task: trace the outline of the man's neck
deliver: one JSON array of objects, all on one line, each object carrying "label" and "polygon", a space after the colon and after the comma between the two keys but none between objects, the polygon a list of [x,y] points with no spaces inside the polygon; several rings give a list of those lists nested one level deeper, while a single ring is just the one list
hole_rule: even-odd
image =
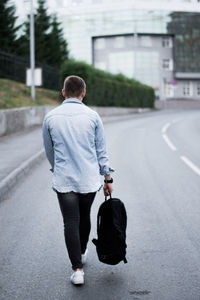
[{"label": "man's neck", "polygon": [[75,98],[81,101],[84,99],[80,96],[81,97],[68,97],[65,99]]}]

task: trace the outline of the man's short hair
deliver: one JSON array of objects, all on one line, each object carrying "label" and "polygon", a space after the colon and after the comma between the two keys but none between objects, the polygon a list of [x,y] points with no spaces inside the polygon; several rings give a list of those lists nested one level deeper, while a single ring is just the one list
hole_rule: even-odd
[{"label": "man's short hair", "polygon": [[63,88],[67,97],[79,97],[86,88],[86,86],[85,82],[81,77],[73,75],[66,77],[66,79],[64,81],[64,86]]}]

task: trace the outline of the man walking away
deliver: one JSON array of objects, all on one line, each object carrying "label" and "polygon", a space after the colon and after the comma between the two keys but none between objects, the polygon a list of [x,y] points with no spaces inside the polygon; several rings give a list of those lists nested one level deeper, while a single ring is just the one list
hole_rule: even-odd
[{"label": "man walking away", "polygon": [[62,93],[65,98],[62,104],[49,112],[45,117],[43,125],[43,138],[46,155],[51,165],[53,174],[52,187],[57,194],[59,204],[63,218],[65,242],[70,260],[72,265],[73,273],[71,277],[71,282],[76,285],[84,284],[84,279],[83,264],[86,262],[87,248],[91,225],[90,220],[90,211],[97,191],[101,188],[100,175],[104,175],[104,195],[108,195],[112,193],[112,179],[110,175],[114,170],[110,167],[106,149],[103,125],[101,119],[97,113],[85,105],[82,101],[86,93],[86,85],[83,79],[77,76],[72,75],[65,79]]}]

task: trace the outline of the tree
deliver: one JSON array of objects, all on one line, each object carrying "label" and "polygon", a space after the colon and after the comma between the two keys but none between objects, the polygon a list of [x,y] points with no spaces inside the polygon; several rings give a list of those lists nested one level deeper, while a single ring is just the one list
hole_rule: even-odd
[{"label": "tree", "polygon": [[[51,65],[56,66],[60,66],[64,59],[68,58],[67,43],[63,37],[63,32],[61,27],[60,29],[60,22],[58,22],[56,14],[52,17],[48,15],[47,10],[45,6],[45,0],[38,0],[38,7],[35,16],[34,20],[35,26],[35,55],[36,61],[42,62]],[[30,26],[30,16],[28,19],[23,25],[23,29],[24,31],[22,35],[18,40],[18,54],[25,56],[29,56]]]},{"label": "tree", "polygon": [[38,5],[37,12],[35,18],[35,54],[36,60],[46,63],[48,63],[49,59],[50,51],[49,52],[50,37],[50,33],[49,35],[51,23],[50,22],[50,17],[47,13],[47,10],[45,6],[45,0],[38,0]]},{"label": "tree", "polygon": [[[50,53],[49,48],[50,39],[49,35],[50,25],[51,27],[50,21],[50,17],[47,13],[47,11],[45,7],[45,0],[38,0],[38,7],[35,15],[34,16],[34,27],[35,49],[35,58],[36,60],[44,63],[48,63],[49,59],[48,54]],[[23,27],[23,34],[19,37],[18,42],[18,54],[28,57],[29,56],[30,42],[30,15],[28,15],[28,20],[24,22]]]},{"label": "tree", "polygon": [[28,20],[24,22],[21,26],[23,33],[17,40],[17,54],[21,56],[28,57],[29,57],[30,53],[30,20],[30,16],[28,16]]},{"label": "tree", "polygon": [[52,30],[50,34],[50,45],[49,49],[50,49],[52,55],[49,55],[49,64],[54,65],[56,65],[60,66],[63,61],[68,58],[69,55],[67,47],[67,43],[63,36],[63,30],[60,26],[61,24],[62,23],[58,22],[57,17],[58,16],[54,15],[51,22]]},{"label": "tree", "polygon": [[9,0],[1,0],[0,3],[0,48],[1,50],[10,52],[15,53],[16,51],[17,44],[16,42],[16,38],[17,32],[20,26],[15,26],[15,24],[17,17],[15,16],[15,12],[16,10],[14,5],[9,5]]}]

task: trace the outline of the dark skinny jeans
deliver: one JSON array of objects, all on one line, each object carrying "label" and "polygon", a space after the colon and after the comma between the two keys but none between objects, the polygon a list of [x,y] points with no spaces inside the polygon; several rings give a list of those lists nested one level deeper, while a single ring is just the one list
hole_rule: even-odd
[{"label": "dark skinny jeans", "polygon": [[72,192],[67,193],[63,193],[57,192],[60,207],[63,218],[64,226],[64,231],[65,241],[68,252],[69,257],[72,264],[72,269],[74,270],[78,268],[82,268],[83,266],[81,259],[81,254],[85,253],[89,237],[91,227],[90,216],[90,210],[96,194],[96,192],[92,193],[83,194]]}]

